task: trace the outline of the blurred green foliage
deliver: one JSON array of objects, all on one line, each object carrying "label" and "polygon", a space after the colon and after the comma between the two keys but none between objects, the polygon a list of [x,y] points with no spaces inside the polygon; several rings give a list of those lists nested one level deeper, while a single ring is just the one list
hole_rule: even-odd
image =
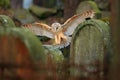
[{"label": "blurred green foliage", "polygon": [[0,8],[9,8],[10,6],[10,0],[0,0]]}]

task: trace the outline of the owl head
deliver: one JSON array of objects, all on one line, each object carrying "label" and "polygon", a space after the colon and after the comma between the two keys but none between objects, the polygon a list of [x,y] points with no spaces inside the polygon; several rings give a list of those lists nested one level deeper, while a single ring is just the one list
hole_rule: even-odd
[{"label": "owl head", "polygon": [[61,24],[57,22],[56,22],[51,25],[51,26],[54,31],[58,31],[61,27]]}]

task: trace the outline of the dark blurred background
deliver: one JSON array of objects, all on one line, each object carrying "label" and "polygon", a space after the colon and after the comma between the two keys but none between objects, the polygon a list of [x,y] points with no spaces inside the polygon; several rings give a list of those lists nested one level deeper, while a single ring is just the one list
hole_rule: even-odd
[{"label": "dark blurred background", "polygon": [[[96,19],[97,19],[101,20],[109,24],[111,29],[112,41],[112,50],[113,56],[112,54],[111,62],[109,66],[110,70],[107,75],[108,79],[109,80],[120,80],[120,43],[120,38],[119,34],[120,30],[120,8],[120,0],[0,0],[0,15],[6,15],[10,17],[14,22],[17,27],[20,27],[22,24],[31,23],[38,21],[40,21],[49,24],[49,25],[54,22],[57,21],[61,23],[64,23],[65,19],[66,20],[75,14],[79,14],[83,11],[91,9],[95,11],[97,16],[96,15]],[[86,1],[90,1],[91,2],[86,2]],[[70,80],[72,80],[71,78]]]}]

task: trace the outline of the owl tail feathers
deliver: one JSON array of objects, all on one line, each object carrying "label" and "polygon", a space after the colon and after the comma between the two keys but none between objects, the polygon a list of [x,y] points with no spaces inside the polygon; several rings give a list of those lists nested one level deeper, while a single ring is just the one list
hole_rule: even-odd
[{"label": "owl tail feathers", "polygon": [[[67,37],[67,39],[64,43],[63,41],[64,47],[68,47],[66,46],[70,45],[72,37]],[[61,42],[61,44],[62,44],[62,43]]]},{"label": "owl tail feathers", "polygon": [[50,48],[53,49],[59,49],[69,46],[71,42],[72,37],[67,37],[67,40],[65,41],[63,40],[60,44],[52,45],[43,45],[44,47],[48,47],[50,50]]},{"label": "owl tail feathers", "polygon": [[67,37],[67,40],[65,42],[63,39],[63,42],[62,40],[60,44],[56,45],[53,46],[56,47],[60,49],[66,47],[70,45],[72,37]]}]

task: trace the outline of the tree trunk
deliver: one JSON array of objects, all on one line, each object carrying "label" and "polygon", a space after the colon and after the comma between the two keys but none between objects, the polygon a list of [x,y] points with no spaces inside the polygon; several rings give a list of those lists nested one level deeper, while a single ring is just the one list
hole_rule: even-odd
[{"label": "tree trunk", "polygon": [[114,46],[113,51],[114,52],[113,55],[112,62],[110,68],[111,71],[110,72],[109,78],[111,78],[108,80],[120,80],[120,34],[119,36],[120,28],[120,17],[119,12],[120,14],[120,8],[119,10],[120,4],[119,5],[120,1],[120,0],[113,0],[115,1],[111,0],[110,0],[111,4],[111,29],[112,27],[111,31],[112,30],[113,48]]},{"label": "tree trunk", "polygon": [[20,8],[22,8],[22,4],[23,0],[10,0],[11,2],[11,8],[15,9]]},{"label": "tree trunk", "polygon": [[82,0],[65,0],[64,9],[64,15],[65,19],[67,19],[72,16],[73,16],[76,11],[76,9],[78,5]]}]

